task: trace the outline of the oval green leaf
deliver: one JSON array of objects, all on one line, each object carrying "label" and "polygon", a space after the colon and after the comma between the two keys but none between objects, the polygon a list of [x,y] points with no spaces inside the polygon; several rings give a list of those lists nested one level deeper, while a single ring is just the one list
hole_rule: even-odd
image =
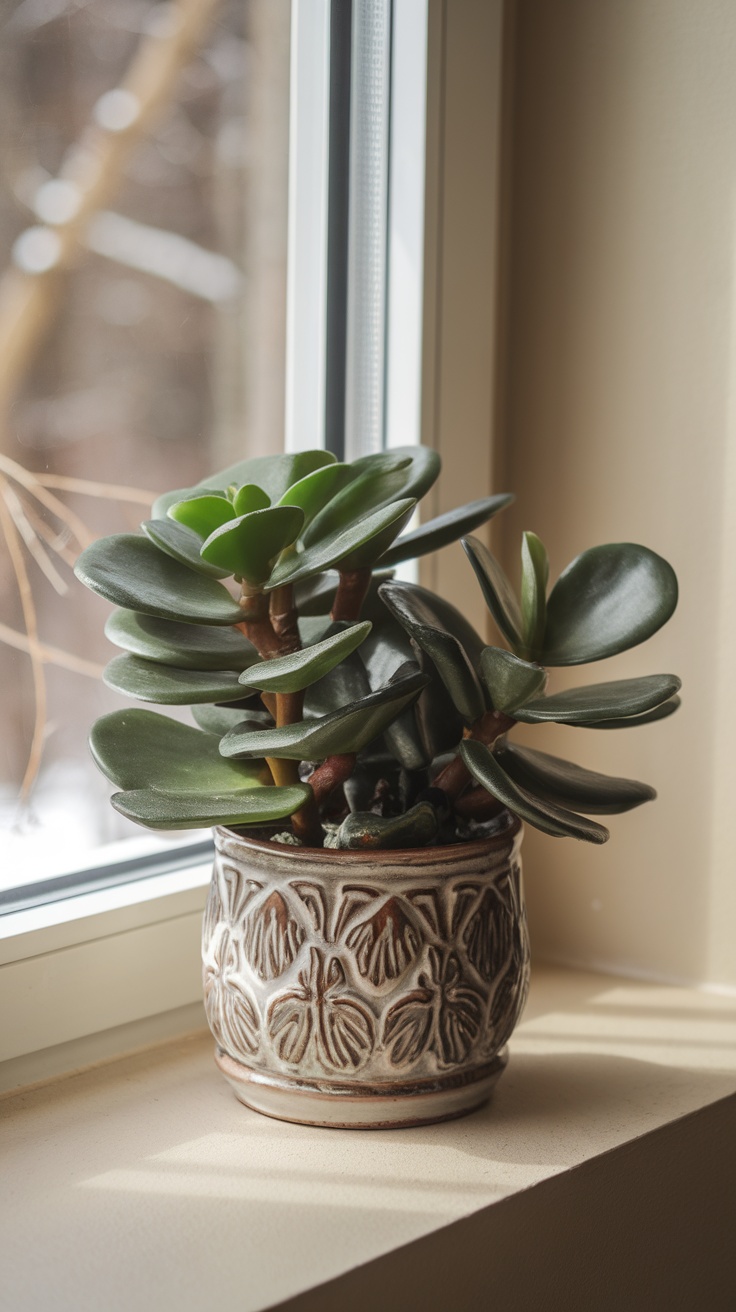
[{"label": "oval green leaf", "polygon": [[198,535],[200,539],[208,537],[214,530],[235,517],[236,512],[233,506],[227,498],[214,494],[209,494],[198,497],[190,497],[175,503],[168,508],[168,517],[183,525]]},{"label": "oval green leaf", "polygon": [[510,582],[498,561],[480,540],[471,536],[462,539],[462,544],[480,584],[486,603],[501,634],[517,654],[524,655],[525,649],[522,634],[522,618],[519,604]]},{"label": "oval green leaf", "polygon": [[127,818],[153,829],[173,830],[226,825],[232,826],[261,825],[290,816],[310,798],[309,786],[300,784],[287,787],[265,787],[254,790],[214,794],[164,793],[152,789],[134,790],[114,794],[111,799],[112,806]]},{"label": "oval green leaf", "polygon": [[[397,502],[366,516],[359,516],[357,521],[279,562],[267,583],[266,590],[288,583],[296,583],[339,564],[347,568],[347,562],[361,558],[366,567],[384,551],[390,540],[399,533],[410,517],[415,504],[414,500]],[[365,567],[351,563],[350,568]]]},{"label": "oval green leaf", "polygon": [[514,498],[512,494],[499,494],[469,503],[459,508],[431,519],[412,532],[403,536],[385,553],[380,562],[382,566],[392,566],[410,559],[415,559],[455,542],[489,520],[497,513],[513,502]]},{"label": "oval green leaf", "polygon": [[670,618],[677,604],[678,590],[676,575],[668,562],[647,548],[637,544],[623,543],[595,547],[579,555],[563,572],[549,596],[542,663],[555,666],[574,665],[603,659],[628,649],[648,639]]},{"label": "oval green leaf", "polygon": [[260,586],[266,582],[281,551],[296,540],[303,522],[303,513],[298,507],[277,506],[243,515],[218,529],[200,547],[203,559],[246,581],[253,586]]},{"label": "oval green leaf", "polygon": [[599,844],[604,843],[609,837],[608,830],[595,822],[557,805],[534,797],[521,787],[507,774],[492,751],[483,743],[468,739],[461,744],[460,755],[474,779],[513,813],[543,832],[555,837],[570,837]]},{"label": "oval green leaf", "polygon": [[355,477],[354,472],[348,464],[335,462],[314,471],[287,489],[280,499],[279,504],[296,506],[302,509],[304,516],[304,529],[333,497]]},{"label": "oval green leaf", "polygon": [[490,697],[491,705],[494,710],[513,715],[518,708],[541,692],[547,681],[546,672],[537,665],[526,662],[506,650],[494,647],[486,647],[481,656],[481,676]]},{"label": "oval green leaf", "polygon": [[579,727],[594,729],[614,729],[629,728],[651,723],[667,718],[677,710],[681,704],[680,696],[676,696],[645,713],[639,715],[602,721],[595,721]]},{"label": "oval green leaf", "polygon": [[234,484],[237,488],[245,484],[255,484],[267,493],[273,506],[277,503],[289,487],[301,480],[315,470],[336,462],[336,455],[321,449],[315,449],[299,452],[256,457],[237,462],[203,479],[200,486],[224,488]]},{"label": "oval green leaf", "polygon": [[[253,483],[247,483],[240,486],[233,497],[233,509],[236,518],[254,511],[270,508],[271,503],[268,494],[260,487]],[[213,525],[212,532],[217,526]]]},{"label": "oval green leaf", "polygon": [[227,591],[215,580],[193,573],[190,569],[159,551],[150,540],[133,534],[119,534],[98,540],[83,551],[75,564],[75,575],[89,588],[117,606],[172,620],[204,625],[232,625],[242,621],[242,611]]},{"label": "oval green leaf", "polygon": [[227,578],[228,571],[204,560],[200,554],[201,540],[195,532],[169,519],[155,519],[141,523],[142,531],[156,547],[164,553],[196,573],[202,574],[218,579]]},{"label": "oval green leaf", "polygon": [[672,698],[681,686],[681,681],[676,675],[658,674],[591,685],[572,689],[548,696],[535,699],[515,711],[515,719],[527,723],[553,722],[584,725],[589,727],[608,720],[624,719],[647,712]]},{"label": "oval green leaf", "polygon": [[508,742],[498,756],[498,761],[515,782],[534,797],[587,814],[615,814],[625,812],[657,797],[655,789],[645,783],[620,777],[613,777],[586,769],[576,764],[539,751],[521,747]]},{"label": "oval green leaf", "polygon": [[261,690],[282,693],[301,691],[329,673],[337,665],[357,648],[373,627],[369,621],[351,626],[299,651],[258,663],[243,673],[239,681],[247,686]]},{"label": "oval green leaf", "polygon": [[238,629],[179,623],[134,611],[115,610],[105,624],[105,634],[112,643],[132,654],[148,660],[185,669],[206,670],[235,670],[238,674],[260,659],[255,648]]},{"label": "oval green leaf", "polygon": [[104,682],[116,691],[143,701],[169,705],[187,705],[206,702],[232,702],[242,698],[243,690],[236,673],[227,671],[203,671],[179,668],[154,663],[135,656],[126,654],[112,658],[103,674]]},{"label": "oval green leaf", "polygon": [[114,712],[97,720],[90,734],[90,747],[96,764],[114,785],[125,790],[149,788],[176,793],[217,793],[243,788],[255,788],[272,783],[270,772],[263,761],[239,762],[225,760],[219,753],[217,740],[210,734],[154,712],[132,708]]},{"label": "oval green leaf", "polygon": [[[350,466],[353,476],[351,482],[333,498],[313,521],[305,534],[305,545],[309,546],[352,526],[362,517],[398,501],[410,499],[418,501],[437,478],[440,467],[439,456],[428,448],[417,446],[400,448],[387,452],[380,452],[354,461]],[[385,543],[383,550],[387,550],[391,543]]]},{"label": "oval green leaf", "polygon": [[220,748],[223,755],[240,759],[264,756],[311,761],[320,761],[333,754],[358,753],[377,737],[404,708],[416,700],[427,681],[424,675],[415,673],[369,695],[362,700],[325,716],[254,734],[241,733],[236,729],[221,739]]},{"label": "oval green leaf", "polygon": [[254,708],[243,709],[242,707],[224,706],[203,703],[192,705],[190,709],[194,719],[202,730],[219,738],[237,726],[247,723],[250,729],[272,727],[273,721],[267,711]]}]

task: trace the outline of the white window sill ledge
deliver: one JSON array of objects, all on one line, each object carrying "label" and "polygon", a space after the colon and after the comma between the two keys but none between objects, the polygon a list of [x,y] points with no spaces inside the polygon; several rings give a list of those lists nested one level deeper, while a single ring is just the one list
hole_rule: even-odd
[{"label": "white window sill ledge", "polygon": [[[525,1289],[538,1269],[540,1308],[730,1308],[723,1267],[734,1250],[718,1228],[731,1223],[724,1191],[735,1179],[725,1118],[734,1120],[736,1077],[736,1003],[730,997],[541,967],[536,970],[526,1016],[512,1041],[510,1063],[489,1106],[464,1120],[438,1126],[386,1132],[324,1131],[269,1121],[240,1106],[212,1066],[212,1039],[200,1033],[7,1098],[2,1102],[4,1297],[15,1312],[106,1307],[106,1311],[224,1308],[255,1312],[288,1299],[295,1309],[422,1309],[531,1308],[535,1304],[502,1291]],[[641,1267],[647,1290],[616,1285]],[[579,1299],[573,1288],[576,1266],[581,1280]],[[590,1290],[591,1269],[604,1283]],[[667,1270],[675,1292],[660,1284]],[[633,1249],[629,1228],[640,1227]]]}]

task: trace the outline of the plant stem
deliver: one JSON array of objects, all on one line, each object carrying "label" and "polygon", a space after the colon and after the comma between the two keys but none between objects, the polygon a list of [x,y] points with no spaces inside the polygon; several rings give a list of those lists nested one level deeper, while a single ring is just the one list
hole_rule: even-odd
[{"label": "plant stem", "polygon": [[371,570],[367,568],[351,571],[340,571],[339,582],[331,613],[331,620],[336,621],[355,621],[359,620],[362,607],[370,585],[371,577]]},{"label": "plant stem", "polygon": [[355,753],[333,755],[327,758],[315,770],[308,780],[318,805],[325,803],[332,793],[349,778],[355,766],[356,758]]},{"label": "plant stem", "polygon": [[[465,732],[464,736],[484,743],[491,747],[495,741],[513,727],[517,721],[501,712],[487,712],[482,716]],[[472,775],[458,754],[439,774],[432,782],[433,786],[444,791],[449,800],[454,804],[464,790],[472,781]]]},{"label": "plant stem", "polygon": [[269,606],[271,626],[280,643],[281,655],[301,650],[301,642],[298,627],[298,613],[294,604],[294,590],[292,584],[286,584],[273,590]]},{"label": "plant stem", "polygon": [[494,797],[480,784],[463,793],[455,802],[454,808],[457,815],[478,821],[489,820],[500,814],[504,809],[504,805]]},{"label": "plant stem", "polygon": [[239,602],[243,615],[243,621],[237,626],[256,648],[261,659],[266,660],[281,654],[278,637],[274,631],[269,614],[269,603],[267,595],[261,590],[250,590],[244,582]]}]

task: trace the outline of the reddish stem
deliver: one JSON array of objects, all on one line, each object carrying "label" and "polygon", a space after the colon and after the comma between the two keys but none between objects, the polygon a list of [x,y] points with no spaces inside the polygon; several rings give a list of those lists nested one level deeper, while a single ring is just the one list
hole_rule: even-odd
[{"label": "reddish stem", "polygon": [[319,806],[323,805],[334,791],[349,778],[354,768],[356,760],[356,754],[339,754],[328,757],[322,764],[318,766],[308,780],[311,787],[316,801]]},{"label": "reddish stem", "polygon": [[[482,716],[465,732],[464,736],[492,746],[495,741],[513,727],[517,721],[501,712],[487,712]],[[450,801],[455,802],[472,781],[472,775],[458,754],[432,781],[433,787],[442,789]]]},{"label": "reddish stem", "polygon": [[468,818],[480,821],[492,819],[504,810],[504,806],[481,785],[476,785],[475,787],[467,790],[454,803],[455,814],[463,818]]},{"label": "reddish stem", "polygon": [[339,582],[331,613],[331,620],[336,621],[358,621],[370,585],[371,577],[371,569],[360,569],[352,571],[340,571]]}]

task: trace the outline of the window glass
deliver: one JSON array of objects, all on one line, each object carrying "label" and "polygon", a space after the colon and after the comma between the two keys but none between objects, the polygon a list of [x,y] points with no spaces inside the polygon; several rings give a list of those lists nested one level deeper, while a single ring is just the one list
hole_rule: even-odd
[{"label": "window glass", "polygon": [[163,842],[125,821],[107,804],[108,786],[91,761],[85,738],[94,718],[125,703],[99,680],[101,669],[114,652],[102,634],[106,605],[75,581],[70,567],[81,543],[101,534],[135,529],[157,491],[190,483],[235,459],[282,448],[284,415],[290,8],[288,0],[190,0],[161,5],[141,0],[23,0],[3,6],[0,48],[0,548],[0,824],[0,889],[98,862],[104,845],[110,853],[149,851]]}]

